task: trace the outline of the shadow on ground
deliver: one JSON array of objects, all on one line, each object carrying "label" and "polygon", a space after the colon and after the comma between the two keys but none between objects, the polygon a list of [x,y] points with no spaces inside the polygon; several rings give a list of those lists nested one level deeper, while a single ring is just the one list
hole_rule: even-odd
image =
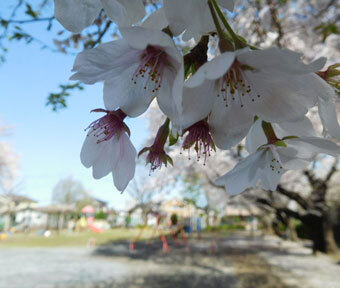
[{"label": "shadow on ground", "polygon": [[94,252],[94,256],[108,257],[114,259],[125,259],[146,265],[148,263],[152,263],[157,265],[159,271],[154,271],[138,274],[130,278],[118,283],[109,283],[105,286],[99,286],[97,287],[112,288],[133,288],[145,287],[152,288],[198,288],[202,287],[227,288],[297,288],[294,286],[288,286],[283,284],[279,277],[276,276],[272,268],[262,257],[258,255],[258,247],[235,247],[228,241],[227,243],[221,242],[212,237],[205,237],[203,240],[191,239],[188,246],[183,242],[180,246],[169,239],[170,252],[165,253],[162,249],[162,241],[156,240],[149,244],[145,242],[138,242],[134,251],[129,251],[129,242],[123,241],[108,243],[97,248]]}]

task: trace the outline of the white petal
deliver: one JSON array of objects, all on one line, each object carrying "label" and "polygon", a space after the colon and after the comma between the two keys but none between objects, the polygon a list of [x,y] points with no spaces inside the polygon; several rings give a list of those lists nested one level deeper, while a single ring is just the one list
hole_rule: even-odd
[{"label": "white petal", "polygon": [[262,124],[262,120],[258,119],[251,127],[246,137],[246,142],[245,146],[246,150],[250,153],[252,153],[256,152],[259,147],[267,143],[267,139],[263,131]]},{"label": "white petal", "polygon": [[320,97],[319,99],[318,106],[320,118],[324,127],[330,135],[338,140],[340,140],[340,128],[337,116],[336,107],[336,103],[330,99],[329,101],[326,101]]},{"label": "white petal", "polygon": [[234,195],[238,194],[242,192],[246,189],[250,187],[255,187],[259,179],[259,175],[261,174],[261,168],[263,170],[265,153],[264,149],[250,155],[244,159],[239,162],[233,169],[223,176],[216,180],[216,184],[221,186],[225,186],[226,190],[229,194]]},{"label": "white petal", "polygon": [[310,120],[305,115],[304,117],[296,121],[288,122],[284,122],[277,124],[274,123],[272,124],[277,137],[281,139],[287,136],[311,137],[317,137],[317,135]]},{"label": "white petal", "polygon": [[[273,158],[275,158],[275,161],[279,161],[280,163],[280,160],[277,155],[273,155],[270,149],[266,149],[265,152],[265,165],[262,173],[261,174],[261,185],[263,189],[268,190],[275,191],[279,183],[282,176],[282,175],[285,171],[281,169],[276,169],[272,170],[270,166],[272,162]],[[277,163],[274,165],[278,166],[281,164]]]},{"label": "white petal", "polygon": [[340,140],[340,128],[337,116],[336,109],[336,104],[335,100],[337,96],[333,88],[325,81],[319,77],[320,76],[315,75],[316,81],[315,89],[318,89],[319,96],[318,103],[318,109],[321,121],[324,127],[331,136],[339,140]]},{"label": "white petal", "polygon": [[218,4],[224,8],[225,8],[232,12],[234,8],[235,2],[234,0],[218,0],[218,2],[217,0]]},{"label": "white petal", "polygon": [[166,18],[163,7],[160,8],[149,16],[142,24],[142,27],[149,28],[151,28],[161,30],[168,26],[169,24]]},{"label": "white petal", "polygon": [[91,130],[86,137],[81,150],[80,157],[82,164],[87,168],[91,167],[97,158],[103,146],[97,144],[97,140],[99,139],[91,134],[92,130]]},{"label": "white petal", "polygon": [[132,63],[136,63],[139,59],[140,51],[130,48],[125,40],[117,40],[102,44],[95,48],[83,51],[77,55],[72,71],[77,72],[69,79],[74,80],[80,80],[87,84],[91,84],[108,79],[116,76],[120,76]]},{"label": "white petal", "polygon": [[160,89],[157,94],[157,100],[160,108],[163,112],[167,116],[172,119],[180,117],[182,113],[182,96],[184,77],[184,68],[181,64],[177,72],[175,68],[174,69],[175,63],[173,65],[165,69],[162,78],[162,85]]},{"label": "white petal", "polygon": [[166,15],[171,30],[174,35],[178,35],[182,33],[186,28],[186,26],[187,26],[185,22],[186,18],[182,15],[188,15],[190,14],[184,12],[189,12],[191,7],[192,7],[191,1],[175,0],[164,0],[163,3],[164,14]]},{"label": "white petal", "polygon": [[278,71],[267,71],[259,72],[247,70],[243,72],[246,79],[252,90],[252,97],[255,101],[249,105],[254,113],[264,120],[270,122],[279,122],[296,121],[306,114],[309,108],[313,107],[316,103],[318,95],[313,86],[314,79],[312,74],[296,75],[284,74]]},{"label": "white petal", "polygon": [[217,57],[201,66],[197,72],[191,77],[190,77],[186,83],[186,86],[191,88],[199,86],[203,84],[205,80],[216,80],[220,78],[228,71],[230,67],[233,63],[235,59],[235,55],[234,52],[225,52]]},{"label": "white petal", "polygon": [[311,161],[315,156],[321,153],[328,154],[334,156],[338,156],[340,153],[340,147],[331,141],[323,138],[315,137],[307,137],[303,138],[290,139],[285,141],[289,147],[294,148],[296,152],[295,153],[294,157]]},{"label": "white petal", "polygon": [[277,147],[277,150],[280,156],[281,163],[285,170],[294,170],[303,169],[309,165],[310,161],[311,160],[307,160],[296,158],[298,154],[297,150],[293,147]]},{"label": "white petal", "polygon": [[185,129],[197,122],[204,119],[208,116],[211,111],[214,98],[210,96],[213,94],[214,89],[214,85],[215,85],[213,81],[206,81],[206,83],[202,86],[194,88],[190,88],[184,87],[183,92],[183,112],[180,118],[175,119],[171,119],[173,127],[174,125],[177,130]]},{"label": "white petal", "polygon": [[141,0],[101,0],[103,6],[106,14],[119,26],[129,26],[140,21],[145,15],[145,11],[143,3]]},{"label": "white petal", "polygon": [[112,172],[114,184],[118,190],[123,192],[132,178],[133,178],[135,173],[136,159],[137,154],[136,150],[132,144],[129,137],[125,133],[120,135],[119,142],[119,156],[116,162]]},{"label": "white petal", "polygon": [[135,84],[131,79],[134,73],[138,66],[138,64],[135,64],[124,71],[124,73],[111,79],[104,82],[104,102],[106,109],[113,110],[119,107],[130,117],[135,117],[139,116],[145,112],[153,99],[155,94],[151,90],[150,85],[147,86],[147,89],[144,89],[146,80],[143,78],[138,78]]},{"label": "white petal", "polygon": [[124,39],[128,42],[130,46],[136,49],[143,50],[149,45],[154,45],[162,47],[171,47],[176,49],[173,42],[172,38],[168,35],[160,30],[141,27],[125,27],[119,29]]},{"label": "white petal", "polygon": [[189,32],[192,36],[197,34],[200,35],[215,30],[214,24],[210,13],[208,5],[206,0],[164,0],[164,8],[165,14],[169,23],[170,29],[175,35],[179,35],[185,30]]},{"label": "white petal", "polygon": [[226,108],[226,103],[221,96],[219,97],[215,96],[215,99],[212,110],[209,123],[210,123],[211,131],[214,141],[217,147],[221,149],[229,149],[233,146],[239,143],[247,134],[252,124],[254,119],[254,115],[250,113],[248,109],[239,105],[239,103],[229,103],[230,105]]},{"label": "white petal", "polygon": [[321,70],[325,64],[326,58],[322,57],[313,62],[309,64],[304,64],[301,60],[302,54],[294,52],[290,50],[286,49],[281,49],[276,47],[272,47],[267,49],[261,50],[252,50],[237,52],[238,54],[237,58],[242,64],[246,64],[256,69],[265,70],[279,70],[283,72],[295,74],[302,74],[306,73],[315,72]]},{"label": "white petal", "polygon": [[116,163],[119,151],[119,148],[116,136],[115,136],[108,140],[109,141],[104,141],[98,144],[101,146],[100,154],[99,152],[94,163],[93,164],[93,176],[95,179],[99,179],[109,174],[112,170],[112,166]]},{"label": "white petal", "polygon": [[68,30],[74,33],[78,33],[88,26],[92,24],[102,8],[101,4],[99,0],[54,0],[55,10],[54,14],[57,20]]}]

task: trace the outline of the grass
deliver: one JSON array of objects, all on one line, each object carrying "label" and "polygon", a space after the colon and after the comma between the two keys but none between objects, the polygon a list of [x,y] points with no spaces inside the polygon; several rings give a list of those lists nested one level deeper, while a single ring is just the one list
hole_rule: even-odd
[{"label": "grass", "polygon": [[[27,234],[22,233],[9,235],[6,240],[0,240],[0,249],[4,248],[19,247],[47,247],[70,246],[86,246],[91,239],[95,239],[97,245],[103,244],[109,242],[123,240],[134,240],[140,232],[140,229],[136,228],[127,229],[125,228],[114,228],[116,229],[109,230],[102,233],[101,234],[90,231],[91,232],[75,232],[71,233],[65,232],[60,233],[52,232],[52,235],[49,237],[45,237],[38,234],[38,232]],[[141,239],[148,239],[152,237],[152,229],[146,228],[143,232]]]}]

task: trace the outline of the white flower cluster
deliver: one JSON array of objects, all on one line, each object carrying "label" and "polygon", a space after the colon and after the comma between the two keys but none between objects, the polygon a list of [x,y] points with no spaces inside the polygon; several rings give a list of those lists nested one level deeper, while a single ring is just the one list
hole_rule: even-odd
[{"label": "white flower cluster", "polygon": [[[81,161],[87,167],[93,167],[93,177],[100,178],[112,172],[115,186],[122,192],[134,176],[136,152],[129,138],[130,132],[123,120],[127,117],[137,117],[144,113],[155,98],[161,111],[167,116],[166,122],[161,123],[152,146],[143,148],[140,154],[147,153],[147,160],[152,170],[172,162],[164,147],[169,141],[171,146],[178,141],[178,136],[185,136],[182,148],[189,149],[193,146],[198,156],[206,159],[215,146],[225,151],[238,144],[246,137],[246,148],[250,155],[240,162],[229,172],[217,180],[218,185],[225,186],[228,193],[237,194],[250,187],[260,186],[265,189],[275,190],[283,173],[288,170],[302,168],[309,164],[319,152],[337,156],[340,152],[340,147],[330,140],[317,136],[309,119],[305,116],[310,108],[317,106],[325,131],[335,139],[340,140],[340,129],[335,109],[336,89],[340,90],[338,79],[340,65],[333,65],[321,72],[327,59],[320,58],[309,64],[303,63],[301,54],[285,49],[273,47],[262,50],[247,44],[246,40],[235,33],[225,17],[225,10],[233,11],[234,0],[163,0],[163,6],[144,21],[145,11],[142,0],[55,0],[55,15],[65,28],[73,32],[78,32],[91,24],[102,9],[118,25],[122,38],[81,52],[75,60],[72,79],[89,84],[104,82],[103,94],[105,109],[96,109],[95,112],[104,112],[105,116],[92,123],[81,152]],[[219,52],[209,62],[207,55],[210,36],[219,38]],[[185,56],[178,48],[179,41],[193,40],[196,44]]]}]

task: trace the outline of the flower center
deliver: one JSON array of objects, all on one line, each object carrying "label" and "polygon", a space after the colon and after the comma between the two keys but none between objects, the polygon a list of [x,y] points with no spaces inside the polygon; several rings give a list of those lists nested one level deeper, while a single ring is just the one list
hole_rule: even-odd
[{"label": "flower center", "polygon": [[121,111],[110,111],[99,109],[100,111],[93,110],[95,112],[104,112],[108,114],[91,123],[85,130],[90,130],[87,136],[92,135],[98,138],[97,142],[98,144],[104,141],[107,141],[117,134],[118,138],[120,133],[124,130],[128,129],[126,125],[123,120],[127,116]]},{"label": "flower center", "polygon": [[210,153],[212,150],[216,151],[216,148],[210,133],[209,125],[208,125],[207,121],[203,120],[194,124],[184,131],[189,133],[186,136],[182,146],[183,149],[188,149],[189,157],[190,160],[190,147],[193,146],[197,154],[197,161],[201,160],[200,159],[202,154],[204,155],[204,165],[205,165],[207,157],[211,155]]},{"label": "flower center", "polygon": [[226,107],[228,107],[233,104],[234,101],[238,101],[241,108],[243,108],[246,102],[254,102],[256,98],[261,98],[261,94],[255,92],[247,76],[244,72],[246,70],[253,70],[253,68],[249,66],[242,64],[236,60],[228,71],[219,81],[220,88],[217,97],[222,97]]},{"label": "flower center", "polygon": [[144,89],[150,89],[154,94],[161,88],[162,78],[165,66],[168,65],[168,57],[166,53],[160,47],[154,46],[148,46],[143,52],[141,56],[140,63],[132,77],[132,81],[133,81],[135,85],[140,78],[142,82],[143,80]]},{"label": "flower center", "polygon": [[[150,163],[150,174],[149,172],[150,176],[152,171],[153,173],[157,168],[161,169],[162,165],[164,162],[164,158],[166,154],[165,152],[160,150],[154,149],[151,148],[148,155],[147,154],[146,162],[149,163]],[[166,166],[166,163],[165,164]]]},{"label": "flower center", "polygon": [[269,165],[272,171],[278,173],[276,174],[281,174],[283,170],[283,168],[279,160],[274,157],[273,157]]}]

